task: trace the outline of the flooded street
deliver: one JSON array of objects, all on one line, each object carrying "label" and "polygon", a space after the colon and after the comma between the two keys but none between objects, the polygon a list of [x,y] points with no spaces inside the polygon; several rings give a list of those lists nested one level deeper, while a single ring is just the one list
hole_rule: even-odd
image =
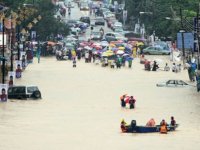
[{"label": "flooded street", "polygon": [[[77,62],[77,68],[72,68],[72,61],[57,61],[55,57],[48,57],[46,58],[41,58],[41,62],[39,65],[35,57],[34,63],[29,65],[25,71],[22,78],[16,81],[16,85],[37,85],[41,91],[42,95],[42,100],[29,100],[25,101],[21,100],[11,100],[6,103],[0,103],[0,150],[65,150],[69,149],[74,150],[140,150],[155,150],[159,149],[166,150],[199,150],[200,144],[200,94],[196,92],[196,87],[174,88],[156,87],[157,83],[170,79],[180,79],[190,84],[186,69],[179,73],[166,72],[159,70],[155,72],[144,71],[144,66],[139,63],[139,58],[136,58],[133,62],[132,70],[127,67],[119,69],[104,68],[99,65],[85,63],[83,59]],[[129,123],[135,119],[138,125],[145,125],[148,120],[153,117],[158,125],[163,118],[169,123],[171,116],[174,116],[177,122],[181,126],[174,132],[169,132],[167,135],[158,133],[142,134],[131,134],[121,133],[120,124],[122,117]],[[132,110],[128,109],[121,109],[119,96],[125,93],[136,96],[136,109]],[[168,60],[167,56],[162,56],[161,59]],[[152,59],[156,56],[146,56]]]},{"label": "flooded street", "polygon": [[[24,73],[22,79],[17,81],[17,85],[29,85],[31,84],[38,85],[42,93],[42,100],[36,101],[10,101],[7,103],[1,103],[0,116],[0,140],[1,138],[0,148],[8,150],[18,149],[23,150],[27,149],[32,150],[40,149],[46,150],[65,149],[69,148],[74,150],[83,149],[91,150],[95,148],[100,150],[119,149],[124,149],[131,150],[134,148],[138,149],[142,147],[151,150],[160,148],[165,149],[173,149],[177,150],[184,149],[190,149],[197,150],[200,146],[199,142],[200,106],[199,95],[194,87],[186,88],[162,88],[156,87],[156,83],[168,79],[179,79],[188,80],[186,71],[177,74],[170,72],[165,72],[161,71],[155,72],[147,72],[143,70],[143,65],[139,65],[139,59],[134,60],[133,69],[123,68],[119,70],[106,68],[92,64],[85,64],[83,60],[77,63],[77,68],[72,68],[72,62],[68,61],[57,61],[53,58],[43,58],[40,64],[35,63],[30,65]],[[180,125],[177,131],[164,135],[158,133],[146,134],[122,134],[120,130],[120,122],[123,117],[128,123],[133,119],[137,119],[137,124],[145,124],[153,116],[158,124],[163,118],[169,121],[171,115],[175,116],[175,118]],[[135,110],[121,109],[119,97],[125,93],[133,94],[137,100]]]}]

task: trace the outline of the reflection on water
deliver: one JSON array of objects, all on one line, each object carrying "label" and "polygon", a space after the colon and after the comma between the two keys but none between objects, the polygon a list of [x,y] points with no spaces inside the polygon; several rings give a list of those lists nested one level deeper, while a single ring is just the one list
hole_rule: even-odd
[{"label": "reflection on water", "polygon": [[[165,72],[161,71],[155,72],[147,72],[143,70],[143,65],[139,65],[139,60],[135,60],[132,69],[124,68],[119,70],[106,68],[92,64],[85,64],[83,60],[77,63],[77,68],[72,68],[72,62],[66,61],[57,61],[53,58],[43,58],[40,64],[35,63],[28,66],[27,70],[23,73],[23,79],[17,82],[18,85],[38,85],[42,93],[43,99],[38,101],[32,100],[21,101],[15,100],[0,104],[0,149],[5,150],[11,150],[15,149],[20,150],[46,150],[65,149],[69,148],[75,150],[85,149],[89,150],[96,149],[102,150],[113,149],[124,149],[128,150],[137,149],[159,149],[157,148],[178,150],[185,149],[191,149],[195,150],[199,149],[199,138],[200,132],[199,128],[200,120],[200,96],[196,91],[195,87],[183,88],[159,88],[154,85],[159,82],[168,79],[181,79],[188,81],[186,70],[177,74],[170,72]],[[122,117],[129,123],[132,119],[136,119],[138,124],[145,124],[153,116],[158,124],[163,118],[169,121],[172,114],[180,125],[177,131],[166,135],[160,135],[159,133],[145,134],[121,134],[119,126]],[[120,95],[125,93],[131,94],[136,97],[137,101],[135,110],[121,109],[119,99]]]}]

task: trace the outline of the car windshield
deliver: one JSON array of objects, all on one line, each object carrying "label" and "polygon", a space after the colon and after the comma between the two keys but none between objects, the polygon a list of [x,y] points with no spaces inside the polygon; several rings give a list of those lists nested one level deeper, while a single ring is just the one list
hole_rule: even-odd
[{"label": "car windshield", "polygon": [[175,84],[175,81],[174,80],[171,80],[167,81],[167,84]]},{"label": "car windshield", "polygon": [[104,21],[103,18],[96,18],[96,21]]},{"label": "car windshield", "polygon": [[115,28],[115,32],[123,32],[123,29],[121,28]]},{"label": "car windshield", "polygon": [[30,87],[27,87],[27,92],[29,93],[33,93],[34,91],[38,91],[38,87],[34,86]]},{"label": "car windshield", "polygon": [[94,32],[91,34],[96,35],[100,35],[100,32]]},{"label": "car windshield", "polygon": [[76,23],[78,21],[74,20],[68,20],[68,23]]},{"label": "car windshield", "polygon": [[188,84],[180,80],[179,81],[178,79],[177,84],[182,85],[186,85]]}]

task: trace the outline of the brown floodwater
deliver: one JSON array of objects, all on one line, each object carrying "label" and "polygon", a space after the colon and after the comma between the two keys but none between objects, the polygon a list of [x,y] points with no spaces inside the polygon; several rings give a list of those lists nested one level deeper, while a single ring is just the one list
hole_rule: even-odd
[{"label": "brown floodwater", "polygon": [[[38,85],[42,93],[42,100],[35,101],[31,100],[24,101],[14,100],[4,103],[0,103],[0,149],[5,150],[11,150],[15,149],[20,150],[42,150],[69,149],[77,150],[81,149],[88,150],[97,149],[101,150],[120,149],[124,149],[129,150],[142,148],[151,150],[160,148],[166,150],[170,149],[177,150],[189,149],[198,150],[200,145],[199,139],[200,131],[200,96],[195,87],[181,88],[172,88],[156,87],[156,83],[169,79],[181,79],[188,82],[187,72],[176,73],[160,71],[154,72],[148,72],[143,70],[143,65],[139,64],[139,59],[134,60],[132,70],[126,67],[118,70],[116,69],[106,68],[93,64],[85,64],[83,60],[77,63],[77,68],[72,68],[72,62],[68,61],[58,61],[53,57],[49,58],[42,58],[39,65],[35,60],[34,64],[30,64],[23,74],[23,78],[16,81],[18,85]],[[133,119],[137,119],[137,124],[144,125],[152,116],[158,124],[162,119],[169,121],[171,115],[173,115],[180,126],[177,130],[166,135],[162,135],[158,133],[144,134],[122,134],[120,130],[120,122],[123,117],[128,123]],[[119,98],[124,92],[135,96],[137,100],[136,105],[136,109],[132,110],[126,109],[121,109]]]}]

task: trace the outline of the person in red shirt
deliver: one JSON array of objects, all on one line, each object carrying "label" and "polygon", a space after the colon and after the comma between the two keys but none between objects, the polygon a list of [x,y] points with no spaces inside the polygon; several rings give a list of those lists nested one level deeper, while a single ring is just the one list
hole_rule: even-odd
[{"label": "person in red shirt", "polygon": [[136,108],[135,107],[135,103],[136,101],[133,97],[132,95],[129,100],[130,109]]},{"label": "person in red shirt", "polygon": [[2,102],[6,102],[7,100],[6,90],[3,88],[2,90],[2,94],[0,96],[0,101]]}]

